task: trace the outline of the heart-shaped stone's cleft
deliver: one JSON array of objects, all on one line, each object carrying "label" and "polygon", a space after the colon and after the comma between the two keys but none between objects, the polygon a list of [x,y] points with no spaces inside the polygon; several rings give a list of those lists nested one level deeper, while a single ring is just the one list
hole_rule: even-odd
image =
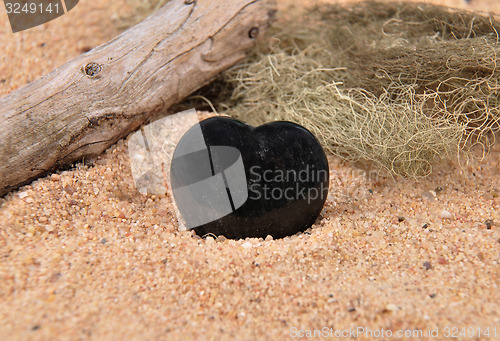
[{"label": "heart-shaped stone's cleft", "polygon": [[171,167],[171,181],[175,202],[188,227],[194,229],[198,235],[203,236],[207,234],[223,235],[227,238],[265,237],[269,235],[280,238],[304,231],[312,225],[320,213],[328,194],[329,176],[328,162],[324,151],[314,135],[301,126],[290,122],[274,122],[255,127],[234,119],[223,117],[213,117],[203,121],[189,129],[180,140],[174,152]]}]

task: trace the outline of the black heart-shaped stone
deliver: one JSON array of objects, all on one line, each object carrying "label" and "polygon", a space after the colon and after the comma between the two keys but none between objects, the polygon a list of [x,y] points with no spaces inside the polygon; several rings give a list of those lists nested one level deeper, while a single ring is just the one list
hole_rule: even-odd
[{"label": "black heart-shaped stone", "polygon": [[193,229],[201,236],[208,234],[223,235],[227,238],[265,237],[269,235],[280,238],[304,231],[312,225],[320,213],[328,193],[329,177],[328,161],[320,144],[310,132],[301,126],[290,122],[275,122],[253,127],[240,121],[224,117],[213,117],[203,121],[189,129],[180,140],[174,152],[171,165],[171,184],[176,204],[188,227]]}]

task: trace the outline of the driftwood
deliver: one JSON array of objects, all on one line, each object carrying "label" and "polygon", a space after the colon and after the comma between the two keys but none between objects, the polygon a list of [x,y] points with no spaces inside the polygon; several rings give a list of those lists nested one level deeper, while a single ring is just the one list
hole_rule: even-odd
[{"label": "driftwood", "polygon": [[112,40],[72,60],[40,79],[0,99],[0,196],[60,166],[100,153],[158,113],[165,110],[212,80],[216,75],[244,58],[247,50],[253,46],[256,38],[266,30],[275,11],[272,0],[171,0],[157,12]]}]

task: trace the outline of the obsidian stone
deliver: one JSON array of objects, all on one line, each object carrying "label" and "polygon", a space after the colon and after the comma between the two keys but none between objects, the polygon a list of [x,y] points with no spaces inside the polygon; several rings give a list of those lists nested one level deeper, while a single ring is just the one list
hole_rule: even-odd
[{"label": "obsidian stone", "polygon": [[171,184],[176,204],[188,227],[194,229],[198,235],[203,236],[207,234],[223,235],[227,238],[265,237],[270,235],[278,239],[305,230],[312,225],[320,213],[328,193],[329,177],[328,163],[324,151],[314,135],[300,125],[283,121],[270,123],[255,127],[234,119],[223,117],[214,117],[202,121],[188,130],[180,140],[174,152],[171,165]]}]

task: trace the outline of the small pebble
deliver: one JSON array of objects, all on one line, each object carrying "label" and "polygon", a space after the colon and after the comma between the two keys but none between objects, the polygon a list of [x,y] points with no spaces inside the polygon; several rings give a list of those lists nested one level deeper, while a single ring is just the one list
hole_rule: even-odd
[{"label": "small pebble", "polygon": [[405,219],[406,218],[402,216],[398,216],[397,220],[398,218],[398,222],[403,222]]},{"label": "small pebble", "polygon": [[67,185],[63,187],[64,191],[70,195],[72,195],[75,191],[75,189],[71,186]]},{"label": "small pebble", "polygon": [[392,312],[399,310],[399,307],[395,304],[389,304],[385,307],[385,311]]},{"label": "small pebble", "polygon": [[446,265],[448,263],[446,259],[444,257],[440,257],[438,260],[438,264],[442,265]]},{"label": "small pebble", "polygon": [[435,293],[433,293],[429,295],[430,298],[434,298],[438,295]]},{"label": "small pebble", "polygon": [[436,192],[430,190],[422,193],[422,198],[430,201],[434,201],[436,197]]},{"label": "small pebble", "polygon": [[19,195],[20,198],[22,199],[28,196],[28,194],[25,190],[24,192],[20,192]]},{"label": "small pebble", "polygon": [[441,218],[444,219],[452,219],[453,217],[453,216],[449,211],[445,210],[443,210],[440,215]]},{"label": "small pebble", "polygon": [[484,224],[485,224],[487,229],[491,229],[492,227],[493,225],[494,227],[494,223],[492,219],[489,219],[485,221]]},{"label": "small pebble", "polygon": [[425,229],[427,229],[428,225],[429,227],[428,223],[424,223],[426,224],[423,224],[422,228]]},{"label": "small pebble", "polygon": [[356,310],[357,309],[353,306],[349,306],[347,309],[348,312],[355,312]]},{"label": "small pebble", "polygon": [[425,270],[429,270],[432,269],[432,264],[429,262],[427,261],[423,263],[423,266]]},{"label": "small pebble", "polygon": [[272,241],[273,239],[274,238],[270,235],[267,235],[265,239],[265,241]]},{"label": "small pebble", "polygon": [[61,180],[61,176],[58,174],[53,174],[50,176],[50,180],[53,181],[59,181]]},{"label": "small pebble", "polygon": [[485,259],[484,254],[481,252],[480,251],[477,255],[478,259],[482,261],[486,260]]},{"label": "small pebble", "polygon": [[100,242],[102,243],[100,244],[106,244],[107,243],[107,239],[106,238],[102,238]]},{"label": "small pebble", "polygon": [[441,192],[443,189],[442,187],[436,187],[434,191],[437,193]]},{"label": "small pebble", "polygon": [[227,240],[227,238],[225,236],[221,235],[219,235],[216,240],[216,242],[223,242]]},{"label": "small pebble", "polygon": [[246,241],[247,242],[244,242],[241,246],[246,249],[248,249],[252,247],[252,244],[250,242]]}]

